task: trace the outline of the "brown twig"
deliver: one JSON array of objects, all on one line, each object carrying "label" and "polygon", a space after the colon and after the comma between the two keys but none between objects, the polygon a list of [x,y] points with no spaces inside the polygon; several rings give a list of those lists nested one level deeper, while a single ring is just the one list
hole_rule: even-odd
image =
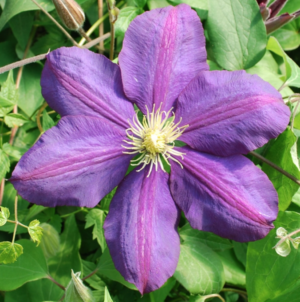
[{"label": "brown twig", "polygon": [[4,177],[1,181],[0,188],[0,206],[1,206],[3,199],[4,191],[5,183],[5,179]]},{"label": "brown twig", "polygon": [[[100,20],[103,16],[103,0],[98,0],[98,14]],[[104,26],[103,21],[101,24],[100,22],[99,29],[99,37],[103,36],[104,32]],[[104,47],[104,43],[102,40],[99,44],[100,49],[103,49]]]},{"label": "brown twig", "polygon": [[48,274],[47,278],[59,287],[63,290],[65,291],[66,288],[55,280],[49,275]]},{"label": "brown twig", "polygon": [[83,281],[89,278],[98,272],[98,268],[97,268],[88,275],[83,278],[82,277],[82,281]]},{"label": "brown twig", "polygon": [[300,180],[299,180],[295,177],[275,164],[259,154],[253,151],[252,151],[248,153],[255,157],[259,159],[263,162],[267,164],[278,171],[299,185],[300,185]]}]

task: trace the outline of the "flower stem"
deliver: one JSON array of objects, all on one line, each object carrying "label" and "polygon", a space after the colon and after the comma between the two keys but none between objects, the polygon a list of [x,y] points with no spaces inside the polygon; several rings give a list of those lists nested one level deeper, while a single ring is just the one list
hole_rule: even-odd
[{"label": "flower stem", "polygon": [[44,103],[40,108],[38,111],[36,120],[39,131],[42,133],[44,132],[43,128],[41,124],[41,115],[44,110],[48,105],[47,103]]},{"label": "flower stem", "polygon": [[275,249],[277,247],[283,242],[287,239],[293,239],[290,237],[300,232],[300,229],[299,229],[297,230],[296,230],[292,232],[281,238],[281,240],[272,248]]},{"label": "flower stem", "polygon": [[225,302],[224,298],[218,294],[212,294],[208,295],[201,297],[204,298],[204,301],[207,299],[215,297],[219,298],[222,302]]},{"label": "flower stem", "polygon": [[0,207],[1,205],[3,200],[4,190],[5,184],[5,180],[4,177],[1,181],[0,188]]},{"label": "flower stem", "polygon": [[16,233],[18,225],[18,213],[17,209],[18,203],[18,193],[16,193],[15,202],[14,208],[15,216],[15,226],[13,234],[12,244],[14,244]]},{"label": "flower stem", "polygon": [[110,60],[112,61],[114,58],[115,41],[115,32],[114,23],[111,23],[111,36],[110,51]]},{"label": "flower stem", "polygon": [[[98,0],[98,14],[100,20],[103,16],[103,0]],[[99,37],[103,35],[104,33],[104,25],[102,21],[99,25]],[[102,40],[99,44],[100,49],[103,49],[104,47],[104,43]]]},{"label": "flower stem", "polygon": [[59,287],[63,290],[65,291],[66,288],[55,280],[49,275],[48,274],[47,278]]},{"label": "flower stem", "polygon": [[17,221],[9,220],[7,220],[7,222],[17,224],[20,226],[24,227],[24,228],[28,229],[29,227]]},{"label": "flower stem", "polygon": [[66,36],[73,44],[73,45],[78,46],[77,42],[73,39],[71,35],[58,23],[46,10],[34,0],[30,0],[36,5],[46,14],[48,18],[52,20],[55,24]]},{"label": "flower stem", "polygon": [[98,272],[98,268],[97,268],[88,275],[83,278],[82,277],[82,281],[83,281],[89,278]]},{"label": "flower stem", "polygon": [[263,162],[267,164],[278,171],[299,185],[300,185],[300,180],[299,180],[295,177],[275,164],[259,154],[253,151],[252,151],[248,153],[255,157],[259,159]]}]

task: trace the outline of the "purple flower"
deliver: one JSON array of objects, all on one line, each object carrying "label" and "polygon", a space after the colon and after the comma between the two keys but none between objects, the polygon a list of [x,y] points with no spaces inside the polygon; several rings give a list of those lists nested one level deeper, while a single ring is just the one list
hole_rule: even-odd
[{"label": "purple flower", "polygon": [[[266,175],[243,155],[256,148],[260,147],[283,131],[289,122],[289,110],[276,90],[257,76],[248,74],[243,71],[208,71],[203,30],[197,14],[188,6],[183,4],[176,7],[168,7],[144,13],[132,22],[126,34],[119,58],[120,67],[103,56],[80,48],[61,48],[48,54],[41,82],[43,95],[51,107],[63,116],[58,125],[47,131],[33,147],[23,156],[13,173],[11,181],[21,196],[34,203],[52,207],[59,205],[94,207],[105,195],[118,185],[104,226],[107,243],[115,265],[127,281],[135,284],[141,293],[150,292],[161,286],[175,271],[180,251],[177,227],[181,209],[193,227],[239,241],[249,241],[263,238],[273,227],[272,222],[276,219],[278,208],[277,193]],[[145,116],[141,122],[134,111],[133,102]],[[164,160],[172,167],[170,175],[162,170]],[[137,169],[125,176],[130,160]],[[186,142],[186,147],[176,147],[175,140]]]}]

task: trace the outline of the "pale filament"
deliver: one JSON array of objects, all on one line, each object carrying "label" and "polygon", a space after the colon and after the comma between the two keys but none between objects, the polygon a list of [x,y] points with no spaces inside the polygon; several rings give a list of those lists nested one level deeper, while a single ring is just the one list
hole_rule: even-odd
[{"label": "pale filament", "polygon": [[[159,164],[162,170],[165,171],[162,160],[162,157],[168,165],[170,165],[169,160],[177,162],[183,169],[182,165],[174,156],[178,156],[182,159],[185,154],[175,149],[175,145],[174,141],[180,137],[188,125],[179,127],[182,119],[180,118],[179,122],[174,124],[175,116],[171,108],[168,112],[164,111],[161,111],[161,105],[155,113],[155,105],[154,103],[152,112],[150,113],[146,105],[147,115],[143,117],[142,123],[139,121],[137,113],[133,118],[132,122],[128,121],[130,127],[126,131],[128,139],[123,141],[128,145],[123,147],[129,151],[122,152],[126,154],[136,154],[140,153],[141,155],[131,161],[131,165],[136,166],[142,165],[138,172],[144,169],[149,163],[150,165],[148,176],[149,177],[154,165],[156,172]],[[169,117],[172,111],[172,115],[169,119]]]}]

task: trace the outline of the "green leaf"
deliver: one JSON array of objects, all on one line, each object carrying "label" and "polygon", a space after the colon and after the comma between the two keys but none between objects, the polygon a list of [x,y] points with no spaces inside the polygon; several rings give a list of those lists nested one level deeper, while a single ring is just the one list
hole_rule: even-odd
[{"label": "green leaf", "polygon": [[16,126],[18,127],[23,125],[23,124],[28,122],[28,119],[25,117],[23,115],[14,113],[10,113],[4,117],[4,122],[5,122],[7,126],[11,128]]},{"label": "green leaf", "polygon": [[[4,9],[0,18],[0,31],[2,30],[5,25],[11,18],[20,13],[26,11],[35,10],[39,10],[39,8],[30,0],[15,0],[13,1],[7,0]],[[54,6],[51,0],[36,0],[45,10],[49,11],[54,9]]]},{"label": "green leaf", "polygon": [[288,56],[284,51],[277,40],[273,37],[270,37],[268,41],[267,48],[269,50],[275,53],[283,58],[285,66],[285,70],[286,72],[285,77],[286,85],[290,86],[299,87],[300,87],[300,69],[294,61],[290,58]]},{"label": "green leaf", "polygon": [[291,288],[289,288],[285,291],[279,296],[273,299],[270,299],[266,301],[268,302],[299,302],[300,283],[299,281]]},{"label": "green leaf", "polygon": [[41,239],[41,243],[40,245],[46,258],[47,259],[55,256],[58,252],[60,248],[60,238],[58,233],[56,229],[51,225],[47,223],[43,223],[39,226],[41,227],[43,231],[43,235]]},{"label": "green leaf", "polygon": [[4,226],[2,225],[6,224],[8,217],[9,219],[10,214],[9,209],[5,207],[1,207],[0,205],[0,226]]},{"label": "green leaf", "polygon": [[216,62],[222,67],[228,70],[233,70],[246,69],[253,66],[264,56],[267,39],[265,26],[261,16],[259,8],[255,0],[243,1],[245,0],[209,0],[209,12],[207,22],[207,27],[209,39]]},{"label": "green leaf", "polygon": [[47,209],[46,207],[39,205],[34,204],[32,207],[30,207],[29,211],[25,218],[26,221],[30,220],[35,216]]},{"label": "green leaf", "polygon": [[[0,43],[1,54],[0,59],[0,65],[1,67],[12,63],[18,60],[19,60],[15,52],[15,41],[9,41],[11,40]],[[4,72],[6,73],[0,74],[0,84],[2,84],[6,81],[9,74],[9,72]],[[1,109],[1,105],[0,104],[0,109]]]},{"label": "green leaf", "polygon": [[[249,302],[264,302],[269,299],[273,299],[281,295],[289,288],[293,287],[300,276],[300,267],[298,264],[300,260],[300,250],[293,249],[288,257],[282,257],[277,254],[273,248],[279,240],[276,237],[276,231],[274,228],[265,238],[255,242],[250,242],[248,247],[247,258],[246,278],[247,286],[247,290],[249,297]],[[285,228],[289,233],[300,228],[300,214],[293,212],[279,212],[278,217],[274,224],[276,228],[281,227]],[[290,301],[288,300],[280,300],[283,301]]]},{"label": "green leaf", "polygon": [[179,232],[181,239],[185,242],[192,242],[196,243],[198,242],[206,245],[215,251],[221,251],[232,248],[232,244],[231,243],[228,239],[222,238],[214,234],[213,233],[200,231],[191,227],[189,223],[187,223],[181,228]]},{"label": "green leaf", "polygon": [[55,123],[48,113],[47,112],[45,109],[43,112],[42,127],[44,131],[45,131],[51,128],[55,125]]},{"label": "green leaf", "polygon": [[108,287],[105,287],[104,302],[113,302],[113,301],[107,288]]},{"label": "green leaf", "polygon": [[20,287],[15,290],[6,292],[5,297],[6,302],[31,302],[52,301],[59,301],[65,292],[57,286],[52,288],[52,282],[48,279],[40,279],[36,281],[29,282]]},{"label": "green leaf", "polygon": [[133,0],[133,3],[138,7],[143,8],[145,5],[147,1],[148,0]]},{"label": "green leaf", "polygon": [[[92,288],[99,290],[104,292],[104,289],[106,285],[105,283],[99,275],[98,273],[99,271],[97,273],[92,275],[92,276],[85,280]],[[84,275],[85,276],[89,275],[90,274],[96,269],[96,265],[92,262],[82,260]]]},{"label": "green leaf", "polygon": [[279,41],[279,42],[283,49],[288,50],[292,50],[298,48],[300,44],[300,21],[299,16],[298,18],[292,21],[280,28],[271,34]]},{"label": "green leaf", "polygon": [[100,206],[103,211],[108,211],[109,209],[110,204],[112,199],[116,192],[117,187],[116,187],[102,199],[100,203]]},{"label": "green leaf", "polygon": [[[0,263],[7,264],[14,263],[17,259],[23,252],[23,247],[20,245],[16,243],[8,242],[0,242]],[[1,276],[0,279],[1,281]],[[0,287],[1,289],[1,284]],[[1,269],[0,270],[1,273]]]},{"label": "green leaf", "polygon": [[199,16],[201,20],[203,20],[207,18],[208,10],[208,0],[167,0],[169,3],[175,6],[180,4],[183,3],[187,4],[188,5],[195,9]]},{"label": "green leaf", "polygon": [[0,150],[0,180],[5,177],[6,173],[10,170],[10,162],[8,157],[5,152],[1,149]]},{"label": "green leaf", "polygon": [[[295,143],[297,139],[296,137],[290,129],[286,129],[283,133],[279,135],[277,139],[272,140],[269,148],[264,156],[272,162],[299,179],[300,175],[298,164],[294,159],[296,155],[293,154],[293,150],[292,148]],[[290,204],[293,196],[298,190],[299,186],[281,173],[276,170],[265,163],[262,164],[262,169],[268,176],[277,191],[279,199],[279,209],[282,211],[286,210]]]},{"label": "green leaf", "polygon": [[90,210],[86,217],[86,222],[85,229],[90,228],[88,227],[94,226],[93,229],[93,239],[97,239],[98,242],[101,247],[103,253],[106,248],[107,247],[104,235],[104,231],[103,226],[106,215],[105,215],[104,211],[103,211],[99,209],[93,209],[91,210]]},{"label": "green leaf", "polygon": [[64,286],[67,286],[69,282],[71,269],[72,269],[78,272],[82,270],[82,266],[81,259],[79,253],[81,242],[80,234],[79,233],[74,215],[70,215],[67,219],[65,223],[65,227],[64,231],[61,236],[61,240],[60,249],[56,256],[48,260],[49,271],[52,277],[58,282]]},{"label": "green leaf", "polygon": [[131,289],[137,290],[135,286],[135,285],[132,284],[126,281],[125,280],[120,273],[116,269],[113,262],[108,249],[105,249],[104,253],[101,256],[98,264],[97,267],[99,271],[100,276],[104,276],[114,281],[116,281],[122,284]]},{"label": "green leaf", "polygon": [[24,50],[28,42],[34,19],[34,14],[31,12],[23,12],[13,17],[9,22],[10,27],[14,35],[22,49]]},{"label": "green leaf", "polygon": [[78,272],[74,274],[73,270],[71,270],[71,276],[72,278],[68,285],[66,289],[65,298],[64,302],[95,302],[95,300],[91,291],[88,287],[85,286],[80,278],[81,272]]},{"label": "green leaf", "polygon": [[147,3],[148,5],[150,10],[158,8],[160,8],[164,7],[169,6],[169,3],[165,0],[148,0]]},{"label": "green leaf", "polygon": [[12,161],[19,161],[20,159],[27,150],[27,148],[22,148],[10,145],[9,143],[4,143],[2,147],[4,152],[10,157]]},{"label": "green leaf", "polygon": [[[22,77],[22,81],[20,83],[20,97],[18,105],[27,116],[32,116],[35,111],[43,104],[43,98],[41,92],[41,88],[40,83],[42,67],[36,64],[29,67],[31,68],[24,68]],[[49,50],[47,49],[46,53]]]},{"label": "green leaf", "polygon": [[28,230],[30,236],[33,241],[37,243],[37,247],[40,243],[43,235],[43,230],[41,226],[40,227],[40,222],[38,220],[34,220],[30,222]]},{"label": "green leaf", "polygon": [[142,13],[143,13],[143,10],[141,8],[137,7],[133,7],[127,6],[129,7],[122,8],[119,13],[117,21],[115,23],[115,35],[118,36],[123,37],[132,20],[137,16]]},{"label": "green leaf", "polygon": [[248,244],[246,243],[237,242],[233,241],[232,244],[233,242],[234,251],[237,258],[244,266],[245,268],[246,264],[246,257]]},{"label": "green leaf", "polygon": [[13,73],[11,69],[10,71],[7,78],[7,79],[4,83],[1,88],[0,95],[0,116],[4,116],[13,109],[14,105],[16,105],[18,101],[19,97],[19,94],[17,89],[16,89],[13,77]]},{"label": "green leaf", "polygon": [[217,254],[204,244],[197,242],[188,241],[181,244],[181,247],[179,261],[174,276],[180,284],[181,283],[191,294],[200,294],[205,295],[218,292],[223,288],[225,281],[223,266],[221,261]]},{"label": "green leaf", "polygon": [[4,291],[8,291],[13,290],[21,286],[27,282],[47,277],[47,264],[41,249],[35,245],[32,241],[24,239],[18,241],[19,246],[18,256],[24,248],[24,253],[21,255],[16,263],[8,264],[4,264],[0,265],[0,290]]},{"label": "green leaf", "polygon": [[236,259],[233,249],[232,249],[221,252],[218,253],[218,254],[222,261],[223,267],[224,267],[225,279],[226,284],[233,285],[233,286],[245,288],[246,284],[246,275],[245,270],[241,263]]}]

